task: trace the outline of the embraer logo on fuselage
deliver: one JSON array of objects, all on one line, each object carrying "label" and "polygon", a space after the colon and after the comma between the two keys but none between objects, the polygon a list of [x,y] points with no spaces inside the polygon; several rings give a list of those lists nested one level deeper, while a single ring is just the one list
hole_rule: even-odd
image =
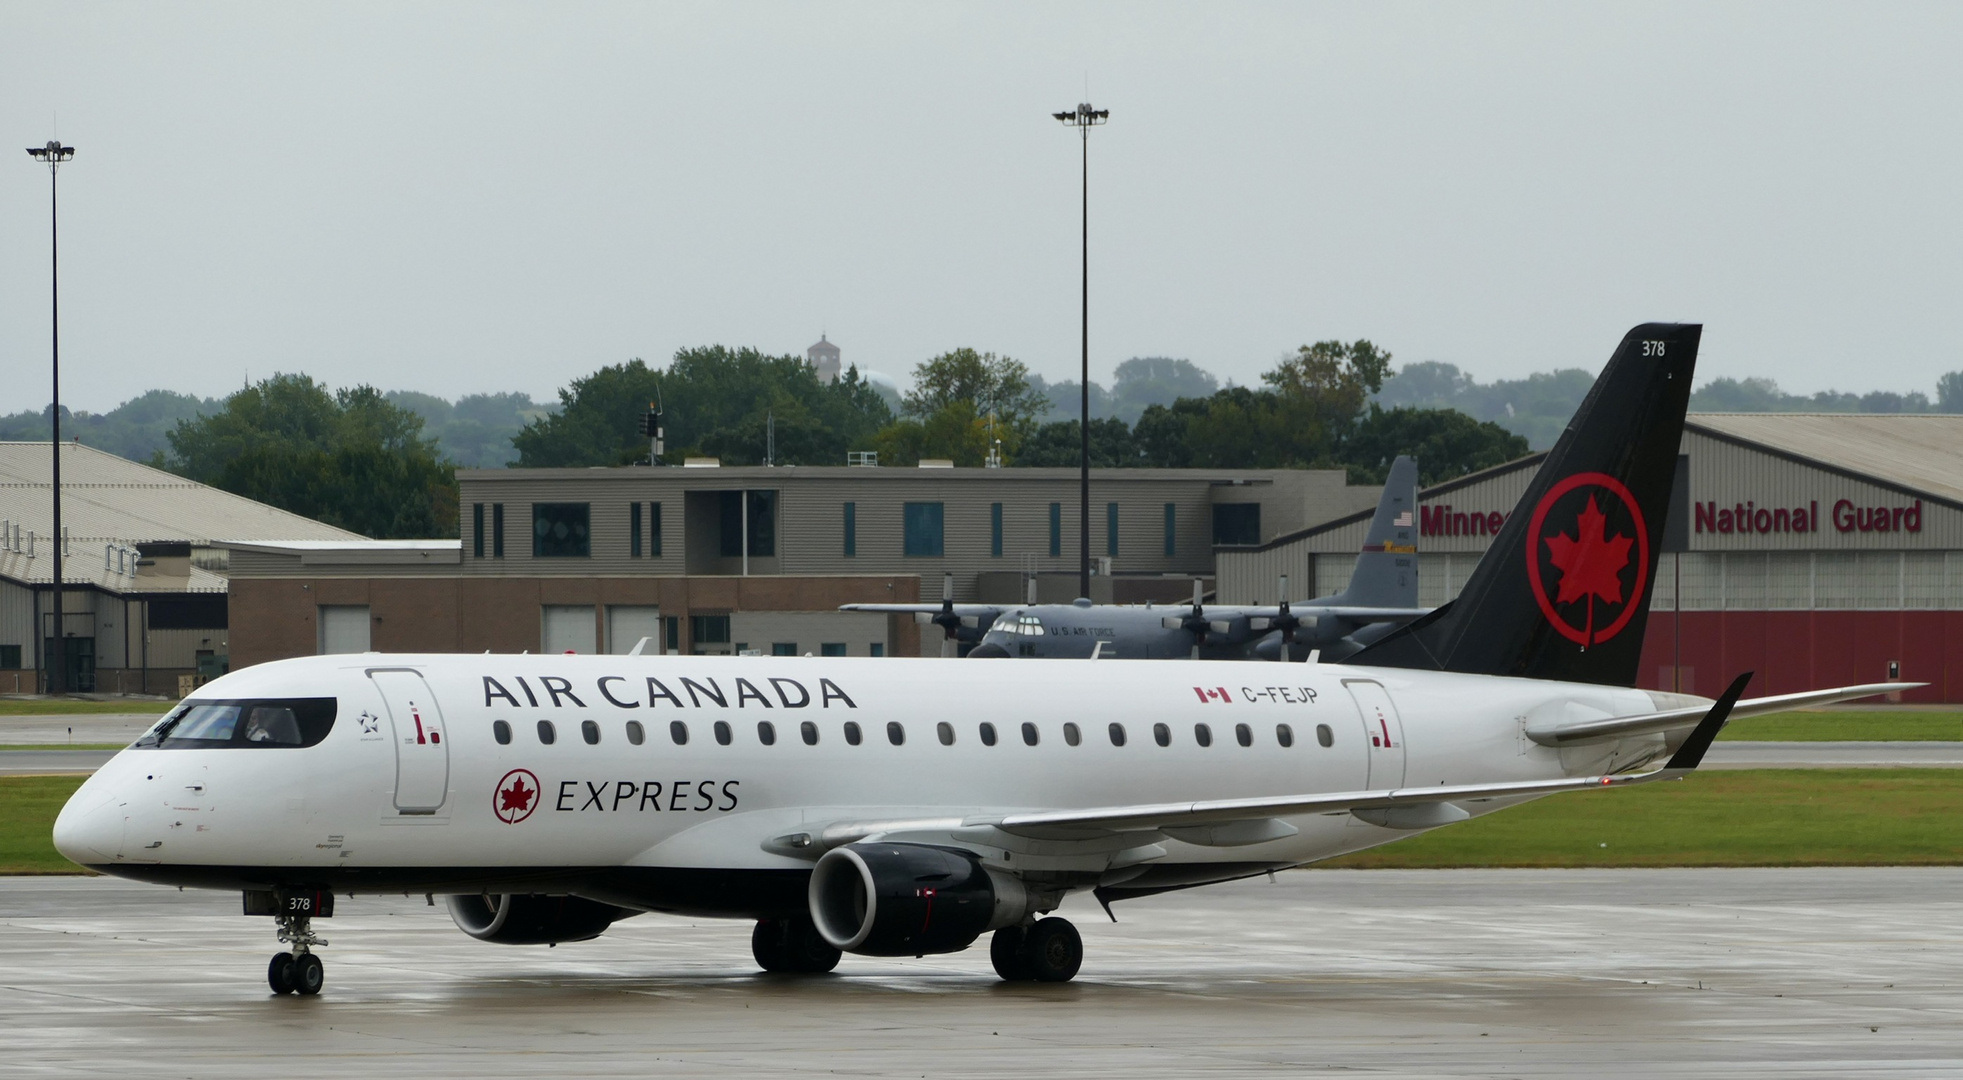
[{"label": "embraer logo on fuselage", "polygon": [[[645,677],[645,706],[652,708],[664,701],[674,708],[804,708],[815,704],[822,708],[858,708],[852,698],[829,678],[818,678],[815,702],[813,691],[797,679],[781,677],[736,678],[728,690],[713,677],[675,679],[679,692],[658,677]],[[484,705],[488,708],[501,698],[513,707],[541,707],[540,697],[525,676],[508,676],[523,695],[523,701],[495,677],[483,676]],[[600,676],[594,683],[598,695],[613,706],[626,709],[642,708],[641,693],[626,676]],[[588,707],[569,679],[556,676],[535,676],[551,708]]]}]

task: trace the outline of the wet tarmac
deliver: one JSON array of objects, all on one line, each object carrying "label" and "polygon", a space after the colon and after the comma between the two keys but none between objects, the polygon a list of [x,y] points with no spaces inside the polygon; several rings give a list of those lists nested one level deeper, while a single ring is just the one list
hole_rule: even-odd
[{"label": "wet tarmac", "polygon": [[1054,986],[998,983],[982,950],[920,960],[847,958],[833,976],[782,979],[754,973],[744,924],[645,916],[620,923],[599,940],[551,949],[498,947],[466,938],[422,899],[358,897],[325,922],[327,986],[321,998],[271,997],[262,976],[273,947],[270,920],[238,916],[238,898],[82,878],[0,879],[0,1074],[235,1077],[773,1076],[777,1075],[1181,1077],[1342,1073],[1374,1077],[1629,1076],[1804,1077],[1963,1075],[1963,868],[1557,871],[1307,871],[1120,904],[1115,926],[1082,897],[1065,907],[1084,933],[1088,957],[1077,982]]}]

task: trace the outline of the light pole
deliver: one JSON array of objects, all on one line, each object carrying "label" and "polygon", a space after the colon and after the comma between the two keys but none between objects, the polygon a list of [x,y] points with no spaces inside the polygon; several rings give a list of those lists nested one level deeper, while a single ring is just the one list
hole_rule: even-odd
[{"label": "light pole", "polygon": [[44,147],[26,149],[31,156],[49,166],[51,179],[51,287],[52,461],[53,519],[51,542],[53,561],[53,647],[48,650],[49,689],[55,693],[64,693],[68,690],[64,636],[60,459],[58,277],[58,206],[56,177],[59,165],[72,159],[75,150],[51,139]]},{"label": "light pole", "polygon": [[1104,124],[1108,120],[1109,110],[1097,110],[1082,102],[1074,111],[1053,113],[1053,117],[1068,126],[1077,127],[1082,137],[1082,364],[1080,380],[1081,399],[1080,516],[1080,597],[1090,597],[1091,556],[1090,537],[1090,457],[1088,377],[1088,132],[1091,127]]}]

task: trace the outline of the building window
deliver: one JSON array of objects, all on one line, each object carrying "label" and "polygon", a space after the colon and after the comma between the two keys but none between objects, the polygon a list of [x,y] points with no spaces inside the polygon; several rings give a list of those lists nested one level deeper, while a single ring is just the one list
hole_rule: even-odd
[{"label": "building window", "polygon": [[826,657],[843,657],[848,655],[846,643],[823,643],[820,647],[820,655]]},{"label": "building window", "polygon": [[1119,506],[1117,502],[1108,502],[1106,507],[1107,549],[1107,555],[1114,557],[1118,556],[1119,540]]},{"label": "building window", "polygon": [[747,500],[748,555],[752,557],[775,557],[775,516],[778,493],[774,490],[757,491],[726,491],[719,493],[721,525],[719,555],[726,558],[742,557],[745,549],[740,539],[744,532],[745,505]]},{"label": "building window", "polygon": [[1172,557],[1176,555],[1176,504],[1168,501],[1164,506],[1163,554],[1167,557]]},{"label": "building window", "polygon": [[880,642],[870,643],[870,656],[876,658],[884,657],[885,653],[885,644]]},{"label": "building window", "polygon": [[1061,535],[1061,502],[1050,502],[1049,507],[1049,553],[1051,557],[1060,557],[1062,540]]},{"label": "building window", "polygon": [[0,645],[0,668],[15,669],[21,668],[22,646],[17,645]]},{"label": "building window", "polygon": [[771,644],[771,655],[778,657],[795,657],[797,653],[796,643],[784,643],[780,642]]},{"label": "building window", "polygon": [[664,640],[656,643],[659,647],[657,652],[670,653],[678,652],[680,648],[679,616],[663,616]]},{"label": "building window", "polygon": [[1213,505],[1212,538],[1214,545],[1255,545],[1260,543],[1260,503],[1230,503]]},{"label": "building window", "polygon": [[503,558],[505,554],[505,520],[504,507],[502,503],[492,504],[492,550],[494,558]]},{"label": "building window", "polygon": [[991,557],[1003,557],[1003,504],[999,502],[991,503],[990,514],[991,538],[990,553]]},{"label": "building window", "polygon": [[473,524],[472,528],[473,542],[473,557],[478,558],[483,558],[485,554],[485,539],[484,534],[485,524],[484,503],[473,503]]},{"label": "building window", "polygon": [[591,553],[589,529],[590,505],[583,503],[536,503],[532,505],[533,527],[533,556],[542,558],[559,557],[589,557]]},{"label": "building window", "polygon": [[843,556],[848,557],[856,557],[856,502],[848,501],[843,504]]},{"label": "building window", "polygon": [[642,503],[633,501],[630,505],[630,557],[639,558],[643,556],[642,512]]},{"label": "building window", "polygon": [[697,646],[708,644],[728,644],[731,640],[730,615],[691,615],[691,636],[693,644]]},{"label": "building window", "polygon": [[656,558],[663,557],[661,503],[657,502],[648,503],[650,524],[649,537],[650,543],[649,552],[650,556]]},{"label": "building window", "polygon": [[904,507],[904,555],[910,557],[942,557],[944,550],[944,504],[940,502],[905,502]]}]

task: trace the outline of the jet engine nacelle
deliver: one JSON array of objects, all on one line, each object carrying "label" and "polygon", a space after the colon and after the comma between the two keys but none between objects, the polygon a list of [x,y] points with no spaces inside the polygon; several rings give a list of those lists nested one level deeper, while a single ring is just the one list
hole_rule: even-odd
[{"label": "jet engine nacelle", "polygon": [[975,855],[956,849],[910,843],[861,843],[839,847],[825,854],[815,866],[809,888],[810,912],[822,938],[841,951],[880,956],[910,956],[960,951],[985,932],[1019,923],[1032,907],[1030,897],[1017,877],[984,867]]},{"label": "jet engine nacelle", "polygon": [[454,923],[468,935],[480,940],[513,945],[545,944],[589,940],[602,934],[615,920],[635,913],[625,909],[574,896],[525,894],[452,895],[446,898]]}]

